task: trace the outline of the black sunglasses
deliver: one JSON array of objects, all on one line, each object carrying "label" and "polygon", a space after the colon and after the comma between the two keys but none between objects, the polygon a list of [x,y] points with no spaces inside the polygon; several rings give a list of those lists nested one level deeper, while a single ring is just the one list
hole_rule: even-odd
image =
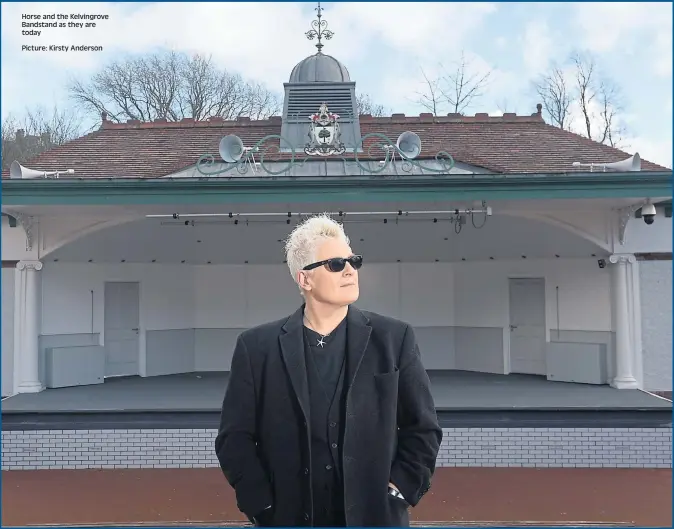
[{"label": "black sunglasses", "polygon": [[363,257],[360,255],[354,255],[348,258],[333,258],[311,264],[304,267],[303,270],[308,271],[325,265],[327,269],[332,272],[340,272],[344,270],[347,262],[356,270],[360,269],[363,263]]}]

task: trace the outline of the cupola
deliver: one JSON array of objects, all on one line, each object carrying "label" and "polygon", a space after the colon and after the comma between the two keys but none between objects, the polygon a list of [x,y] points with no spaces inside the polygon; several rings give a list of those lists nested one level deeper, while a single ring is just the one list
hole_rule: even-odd
[{"label": "cupola", "polygon": [[[322,52],[323,40],[330,40],[334,33],[327,29],[327,22],[322,19],[322,9],[319,1],[317,9],[317,20],[312,21],[312,29],[305,34],[309,40],[316,39],[317,53],[302,60],[292,70],[288,82],[284,84],[284,101],[281,134],[286,141],[290,142],[296,153],[304,151],[304,147],[310,140],[309,134],[312,115],[320,113],[321,107],[325,104],[331,115],[337,115],[341,139],[347,150],[351,151],[361,140],[359,119],[355,91],[355,82],[351,81],[348,70],[339,60]],[[288,145],[283,145],[285,151]]]}]

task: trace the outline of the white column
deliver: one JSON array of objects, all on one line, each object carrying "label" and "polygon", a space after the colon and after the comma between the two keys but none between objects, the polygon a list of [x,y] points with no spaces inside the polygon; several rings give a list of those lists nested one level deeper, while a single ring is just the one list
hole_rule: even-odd
[{"label": "white column", "polygon": [[38,345],[39,323],[38,319],[39,313],[39,280],[38,273],[44,265],[39,261],[21,261],[16,265],[18,278],[17,284],[18,288],[15,294],[18,298],[17,308],[19,313],[15,315],[15,325],[20,326],[15,334],[19,338],[19,343],[15,345],[18,355],[14,358],[18,360],[19,368],[17,372],[19,377],[17,388],[17,393],[36,393],[44,389],[39,379],[39,350]]},{"label": "white column", "polygon": [[613,308],[615,316],[616,334],[616,376],[613,380],[611,386],[620,389],[637,389],[638,385],[633,373],[634,359],[630,329],[630,323],[628,301],[628,280],[627,269],[628,263],[636,263],[636,258],[632,255],[613,255],[608,259],[613,265]]}]

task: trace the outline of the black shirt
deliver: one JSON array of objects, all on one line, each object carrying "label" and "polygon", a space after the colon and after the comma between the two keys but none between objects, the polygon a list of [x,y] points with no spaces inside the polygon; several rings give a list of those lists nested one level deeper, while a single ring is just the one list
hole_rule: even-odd
[{"label": "black shirt", "polygon": [[326,338],[305,326],[305,350],[310,399],[310,416],[312,463],[312,475],[314,526],[344,526],[343,491],[341,461],[341,448],[344,404],[344,380],[347,339],[346,318]]},{"label": "black shirt", "polygon": [[[332,401],[342,369],[345,357],[346,349],[346,317],[328,336],[324,336],[304,326],[305,334],[305,342],[308,342],[309,348],[307,352],[314,364],[317,370],[329,400]],[[307,362],[308,369],[311,364]]]}]

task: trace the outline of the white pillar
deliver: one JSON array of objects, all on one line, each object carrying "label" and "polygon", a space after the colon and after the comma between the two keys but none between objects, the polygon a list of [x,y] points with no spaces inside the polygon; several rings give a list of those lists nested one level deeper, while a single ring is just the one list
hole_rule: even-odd
[{"label": "white pillar", "polygon": [[18,368],[17,373],[19,378],[17,386],[17,393],[35,393],[44,390],[39,378],[39,350],[38,345],[39,323],[39,280],[38,273],[44,265],[39,261],[19,261],[17,265],[17,288],[15,294],[18,298],[15,307],[19,310],[15,317],[15,324],[18,328],[14,335],[19,339],[14,348],[19,353],[15,357],[18,361]]},{"label": "white pillar", "polygon": [[613,255],[608,259],[613,265],[613,307],[615,316],[616,334],[616,376],[613,380],[611,386],[620,389],[637,389],[638,385],[633,373],[634,365],[633,350],[630,329],[630,323],[628,301],[628,278],[627,269],[628,263],[636,263],[636,258],[632,255]]}]

